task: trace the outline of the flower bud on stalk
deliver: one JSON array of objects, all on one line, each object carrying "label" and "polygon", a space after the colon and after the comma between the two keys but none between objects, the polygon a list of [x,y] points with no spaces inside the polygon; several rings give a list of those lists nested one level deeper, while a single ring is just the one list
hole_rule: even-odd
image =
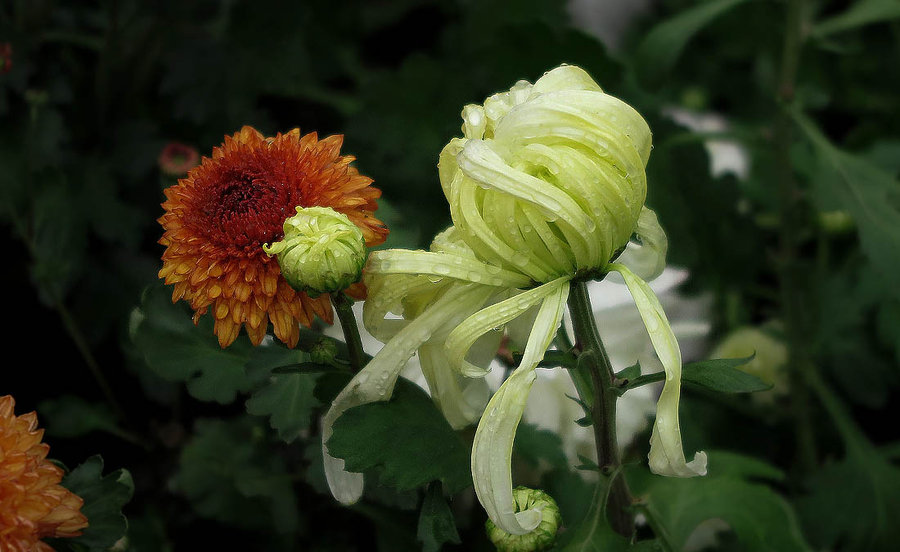
[{"label": "flower bud on stalk", "polygon": [[541,520],[538,526],[529,533],[522,535],[515,535],[507,532],[488,519],[485,525],[489,540],[494,544],[499,552],[537,552],[550,549],[554,543],[561,520],[559,508],[553,498],[545,492],[524,487],[517,487],[513,492],[513,497],[519,511],[536,510],[541,513]]},{"label": "flower bud on stalk", "polygon": [[296,207],[296,214],[284,221],[284,237],[281,241],[264,245],[263,250],[270,256],[276,255],[284,277],[294,289],[305,292],[312,297],[342,290],[360,280],[366,257],[366,251],[362,232],[347,216],[328,207]]}]

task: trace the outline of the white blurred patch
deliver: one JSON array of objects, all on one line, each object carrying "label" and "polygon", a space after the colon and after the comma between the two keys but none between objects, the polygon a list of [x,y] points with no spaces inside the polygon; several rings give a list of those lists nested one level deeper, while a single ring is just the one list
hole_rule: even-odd
[{"label": "white blurred patch", "polygon": [[[741,179],[745,179],[749,172],[749,156],[746,150],[738,143],[732,140],[722,139],[710,139],[703,142],[710,158],[710,171],[713,176],[719,176],[730,172]],[[696,132],[705,133],[723,133],[729,131],[729,125],[726,118],[716,113],[699,113],[680,108],[668,108],[663,112],[677,123]]]}]

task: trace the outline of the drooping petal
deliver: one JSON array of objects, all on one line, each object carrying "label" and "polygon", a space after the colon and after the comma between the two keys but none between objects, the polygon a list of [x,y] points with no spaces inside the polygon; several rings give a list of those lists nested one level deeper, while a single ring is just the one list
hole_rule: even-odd
[{"label": "drooping petal", "polygon": [[[483,411],[490,396],[490,391],[487,381],[482,378],[467,378],[450,369],[442,343],[425,343],[419,349],[418,354],[421,367],[433,399],[450,425],[455,429],[462,429],[477,421]],[[488,347],[492,349],[488,362],[496,353],[499,343],[500,333],[495,331],[495,335],[487,335],[483,337],[491,342]]]},{"label": "drooping petal", "polygon": [[486,375],[486,370],[468,363],[465,359],[472,344],[484,334],[511,321],[524,313],[533,306],[550,297],[554,297],[564,283],[567,288],[569,277],[563,277],[513,296],[508,299],[484,308],[467,318],[453,330],[447,338],[446,345],[448,359],[452,367],[468,377],[481,377]]},{"label": "drooping petal", "polygon": [[536,377],[534,370],[553,338],[561,320],[569,290],[569,280],[555,281],[555,291],[543,300],[525,350],[522,363],[503,384],[487,405],[475,435],[472,454],[472,467],[474,486],[479,500],[493,522],[508,533],[519,535],[532,531],[541,522],[541,512],[533,509],[517,512],[513,496],[512,479],[510,462],[516,430],[522,416],[530,389]]},{"label": "drooping petal", "polygon": [[649,467],[655,474],[679,477],[692,477],[706,474],[707,458],[705,452],[697,452],[693,461],[687,463],[683,451],[678,412],[681,382],[681,353],[676,339],[660,303],[658,299],[649,286],[624,265],[617,263],[611,263],[608,268],[621,274],[634,299],[655,350],[665,370],[666,378],[663,389],[657,404],[657,413],[651,437],[651,447],[649,455]]},{"label": "drooping petal", "polygon": [[370,274],[416,274],[450,278],[476,283],[501,287],[523,287],[530,284],[530,279],[521,274],[505,270],[482,262],[475,259],[444,252],[410,251],[406,250],[386,250],[371,253],[366,269]]},{"label": "drooping petal", "polygon": [[461,317],[482,305],[494,291],[491,287],[472,284],[461,284],[451,287],[423,313],[403,327],[361,371],[357,373],[333,401],[331,407],[322,419],[322,441],[326,478],[335,498],[345,504],[352,504],[358,500],[363,490],[363,474],[348,472],[344,469],[344,460],[329,455],[326,442],[331,436],[334,422],[349,408],[372,402],[390,399],[398,376],[403,367],[421,345],[430,339],[432,335],[458,323]]},{"label": "drooping petal", "polygon": [[638,241],[630,243],[624,252],[618,257],[617,262],[626,266],[640,278],[646,281],[651,281],[660,275],[665,268],[668,245],[667,236],[659,223],[655,212],[645,206],[641,212],[634,230],[634,234]]}]

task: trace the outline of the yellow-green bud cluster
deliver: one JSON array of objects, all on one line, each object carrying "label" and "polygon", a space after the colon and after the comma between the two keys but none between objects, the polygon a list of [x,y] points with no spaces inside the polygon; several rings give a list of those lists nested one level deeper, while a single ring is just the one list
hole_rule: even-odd
[{"label": "yellow-green bud cluster", "polygon": [[489,518],[486,522],[486,530],[489,538],[499,552],[534,552],[546,550],[553,546],[561,520],[559,508],[553,498],[545,492],[525,487],[518,487],[512,492],[517,511],[538,510],[541,515],[540,524],[531,532],[521,535],[510,534],[494,524]]},{"label": "yellow-green bud cluster", "polygon": [[285,237],[280,241],[262,247],[269,256],[276,255],[284,277],[294,289],[308,293],[311,297],[342,290],[361,279],[362,270],[366,259],[366,250],[362,232],[347,216],[328,207],[296,207],[296,214],[286,220],[283,227]]}]

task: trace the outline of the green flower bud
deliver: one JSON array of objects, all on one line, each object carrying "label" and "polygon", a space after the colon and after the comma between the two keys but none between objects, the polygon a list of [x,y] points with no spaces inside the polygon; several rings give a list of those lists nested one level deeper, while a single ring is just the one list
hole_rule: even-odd
[{"label": "green flower bud", "polygon": [[320,364],[331,364],[337,356],[337,345],[330,339],[323,338],[318,340],[314,343],[309,351],[310,358],[312,362]]},{"label": "green flower bud", "polygon": [[517,511],[535,510],[541,513],[541,520],[538,526],[530,532],[522,535],[515,535],[508,533],[494,524],[489,518],[486,523],[486,530],[489,538],[499,552],[530,552],[547,550],[553,546],[561,520],[559,508],[553,498],[545,492],[524,487],[517,487],[513,492]]},{"label": "green flower bud", "polygon": [[347,216],[328,207],[296,207],[296,214],[284,222],[284,239],[262,248],[270,256],[276,255],[284,277],[294,289],[308,293],[311,297],[342,290],[360,280],[366,257],[366,250],[362,232]]}]

